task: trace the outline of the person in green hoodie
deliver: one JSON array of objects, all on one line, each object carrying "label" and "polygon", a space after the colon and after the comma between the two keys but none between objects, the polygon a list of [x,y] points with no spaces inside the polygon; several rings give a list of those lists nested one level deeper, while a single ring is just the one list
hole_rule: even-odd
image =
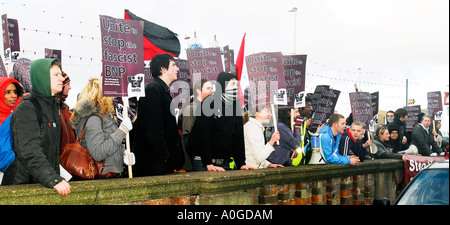
[{"label": "person in green hoodie", "polygon": [[70,185],[64,178],[60,176],[60,162],[59,164],[61,133],[61,121],[59,115],[59,108],[60,96],[58,95],[62,90],[64,80],[61,69],[61,62],[57,59],[39,59],[31,62],[30,71],[30,78],[32,86],[31,96],[27,98],[34,98],[40,104],[42,119],[41,124],[39,124],[38,117],[36,112],[40,112],[35,107],[32,101],[22,101],[17,107],[11,119],[11,130],[13,138],[13,143],[12,148],[16,155],[15,159],[5,172],[2,185],[15,184],[19,184],[40,183],[46,187],[55,189],[59,194],[64,196],[70,193]]}]

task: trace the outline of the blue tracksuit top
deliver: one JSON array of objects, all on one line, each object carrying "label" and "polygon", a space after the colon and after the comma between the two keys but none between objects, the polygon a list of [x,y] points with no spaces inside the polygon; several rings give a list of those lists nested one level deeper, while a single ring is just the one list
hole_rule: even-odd
[{"label": "blue tracksuit top", "polygon": [[321,140],[322,150],[324,154],[326,162],[328,163],[339,164],[350,164],[350,158],[347,156],[343,156],[339,154],[339,148],[338,150],[340,140],[341,138],[341,134],[336,135],[336,140],[335,140],[331,129],[329,125],[325,125],[327,126],[322,127],[318,133],[319,134],[321,134]]}]

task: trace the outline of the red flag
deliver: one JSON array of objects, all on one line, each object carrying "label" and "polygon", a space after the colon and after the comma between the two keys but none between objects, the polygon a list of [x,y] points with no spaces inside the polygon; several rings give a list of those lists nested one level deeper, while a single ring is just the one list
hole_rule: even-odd
[{"label": "red flag", "polygon": [[[241,81],[241,76],[243,68],[244,55],[245,41],[246,32],[243,37],[242,41],[238,55],[236,63],[236,74],[238,78],[238,80]],[[238,97],[240,100],[240,106],[242,107],[244,103],[244,99],[243,92],[242,93],[240,82],[239,82],[238,93]]]},{"label": "red flag", "polygon": [[125,10],[124,19],[144,21],[144,35],[143,39],[144,53],[144,60],[150,60],[157,54],[167,53],[175,57],[178,57],[180,53],[180,44],[176,34],[166,28],[143,19],[130,12],[129,10]]}]

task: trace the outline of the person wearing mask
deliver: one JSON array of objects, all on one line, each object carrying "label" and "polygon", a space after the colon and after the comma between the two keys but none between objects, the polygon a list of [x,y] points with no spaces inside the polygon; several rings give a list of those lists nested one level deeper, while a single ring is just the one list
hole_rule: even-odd
[{"label": "person wearing mask", "polygon": [[4,77],[0,77],[0,93],[3,93],[4,95],[3,99],[0,103],[0,124],[2,124],[5,119],[11,114],[21,101],[21,97],[23,92],[23,88],[21,86],[18,81],[12,78]]},{"label": "person wearing mask", "polygon": [[360,161],[358,157],[353,155],[351,156],[344,156],[339,153],[339,146],[341,135],[344,131],[346,126],[346,120],[344,116],[335,113],[331,115],[328,121],[328,124],[323,127],[317,132],[320,136],[321,146],[322,146],[323,158],[326,163],[339,164],[346,164],[357,165]]},{"label": "person wearing mask", "polygon": [[242,114],[239,101],[237,97],[238,93],[238,81],[236,75],[230,73],[222,72],[218,76],[216,83],[216,92],[203,100],[201,107],[197,107],[198,115],[191,132],[189,136],[188,147],[189,151],[193,153],[193,171],[223,171],[230,170],[230,158],[233,157],[236,167],[241,170],[256,169],[258,168],[245,165],[245,150]]},{"label": "person wearing mask", "polygon": [[246,165],[255,167],[260,168],[269,168],[283,167],[282,165],[270,163],[267,159],[271,153],[275,150],[274,146],[276,142],[280,139],[280,135],[278,131],[273,133],[269,141],[266,143],[264,135],[264,128],[263,124],[269,124],[271,116],[270,107],[268,105],[260,107],[252,108],[248,111],[244,113],[244,135],[245,147]]},{"label": "person wearing mask", "polygon": [[391,148],[393,153],[398,153],[402,151],[407,149],[407,145],[403,144],[401,139],[399,137],[399,133],[400,127],[396,125],[393,125],[388,128],[390,136],[389,138],[389,142],[390,148]]},{"label": "person wearing mask", "polygon": [[385,124],[388,125],[390,123],[394,122],[394,116],[395,112],[391,110],[390,109],[387,113],[386,111]]},{"label": "person wearing mask", "polygon": [[158,54],[152,58],[150,65],[150,71],[154,79],[153,81],[145,86],[145,96],[139,99],[137,118],[134,123],[135,133],[133,152],[136,157],[136,164],[133,169],[133,174],[138,177],[142,176],[161,175],[171,173],[182,168],[185,162],[181,138],[176,121],[174,109],[178,107],[171,107],[172,97],[170,90],[170,84],[177,79],[177,74],[179,70],[172,56],[168,54]]},{"label": "person wearing mask", "polygon": [[390,151],[389,140],[390,135],[389,133],[389,129],[385,126],[380,126],[376,131],[373,143],[376,147],[377,150],[376,153],[372,156],[376,159],[404,159],[404,155],[397,153],[393,153]]},{"label": "person wearing mask", "polygon": [[46,187],[55,189],[59,194],[64,196],[69,194],[71,187],[67,181],[60,175],[59,161],[61,140],[61,121],[59,117],[59,94],[62,90],[64,78],[62,77],[61,64],[58,59],[39,59],[31,62],[30,69],[30,76],[32,87],[31,96],[27,98],[34,98],[40,106],[42,119],[42,123],[40,126],[34,104],[30,101],[24,101],[16,108],[11,119],[11,130],[13,138],[13,144],[12,148],[16,155],[15,159],[5,172],[3,179],[2,184],[19,184],[40,183]]},{"label": "person wearing mask", "polygon": [[407,145],[407,139],[405,131],[406,131],[406,127],[407,113],[406,109],[402,108],[398,108],[394,113],[394,121],[388,124],[388,129],[396,127],[398,130],[399,134],[399,138],[401,141],[403,145]]},{"label": "person wearing mask", "polygon": [[126,153],[122,142],[126,136],[133,127],[131,121],[128,117],[123,118],[122,124],[118,125],[113,104],[113,97],[102,97],[102,83],[100,78],[91,78],[81,92],[80,99],[75,106],[74,111],[71,117],[71,125],[74,130],[78,139],[84,127],[85,131],[80,143],[83,147],[87,149],[95,161],[104,161],[104,167],[100,174],[100,178],[110,178],[119,177],[123,170],[124,163],[128,165],[128,161],[129,157]]}]

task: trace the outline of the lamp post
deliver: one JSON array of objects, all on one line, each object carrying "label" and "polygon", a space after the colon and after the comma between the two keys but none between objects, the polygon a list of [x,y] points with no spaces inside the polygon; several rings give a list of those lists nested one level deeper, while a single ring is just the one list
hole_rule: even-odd
[{"label": "lamp post", "polygon": [[293,41],[294,45],[294,49],[293,54],[296,54],[296,30],[297,24],[296,26],[297,20],[297,7],[293,7],[290,11],[289,9],[289,12],[293,12],[294,14],[294,39]]}]

